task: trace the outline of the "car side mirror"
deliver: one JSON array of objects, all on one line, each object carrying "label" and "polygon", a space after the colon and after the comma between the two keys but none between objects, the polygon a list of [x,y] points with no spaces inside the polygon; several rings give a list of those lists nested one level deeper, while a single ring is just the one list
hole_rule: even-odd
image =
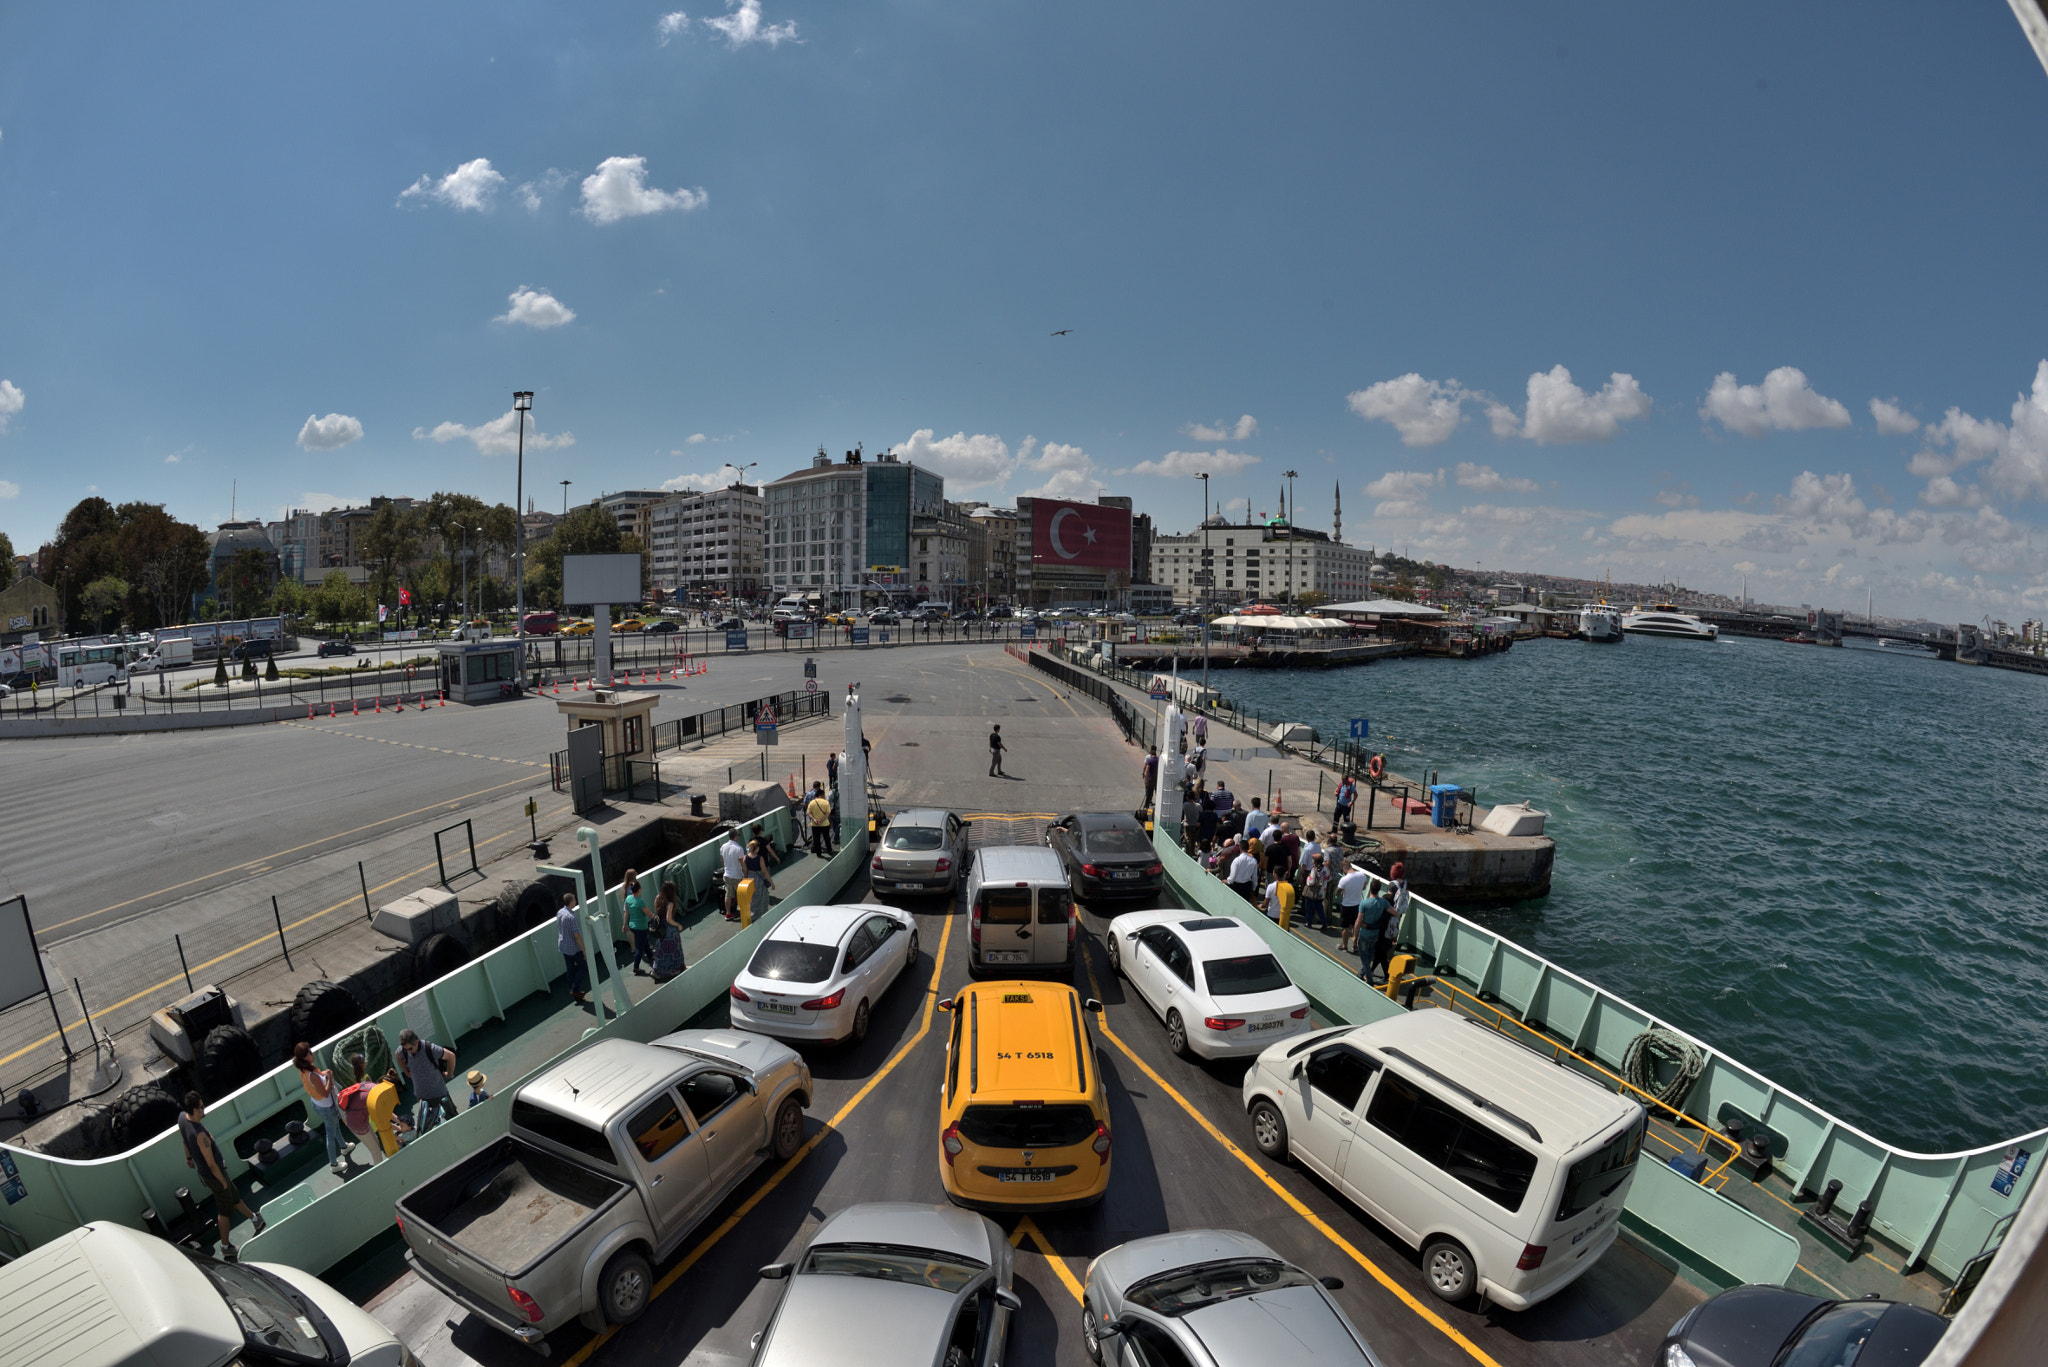
[{"label": "car side mirror", "polygon": [[1096,1014],[1101,1014],[1104,1010],[1103,1004],[1099,1000],[1092,998],[1084,999],[1083,1007],[1086,1011]]},{"label": "car side mirror", "polygon": [[1340,1278],[1333,1276],[1322,1276],[1317,1279],[1320,1284],[1327,1289],[1334,1291],[1343,1289],[1343,1282]]},{"label": "car side mirror", "polygon": [[793,1264],[785,1262],[766,1265],[760,1268],[758,1272],[759,1278],[765,1280],[780,1280],[787,1279],[793,1271]]},{"label": "car side mirror", "polygon": [[1021,1311],[1023,1307],[1023,1303],[1020,1297],[1012,1290],[1006,1287],[998,1287],[994,1293],[994,1299],[997,1305],[1013,1313]]},{"label": "car side mirror", "polygon": [[943,999],[938,1004],[938,1009],[942,1011],[950,1012],[954,1010],[954,1002],[950,999]]},{"label": "car side mirror", "polygon": [[1305,1060],[1296,1060],[1290,1073],[1290,1077],[1298,1079],[1302,1076],[1305,1070]]},{"label": "car side mirror", "polygon": [[758,1081],[752,1078],[742,1079],[744,1085],[751,1095],[758,1096],[760,1090]]},{"label": "car side mirror", "polygon": [[1096,1328],[1096,1337],[1098,1342],[1107,1340],[1118,1336],[1124,1333],[1125,1326],[1120,1319],[1106,1319]]}]

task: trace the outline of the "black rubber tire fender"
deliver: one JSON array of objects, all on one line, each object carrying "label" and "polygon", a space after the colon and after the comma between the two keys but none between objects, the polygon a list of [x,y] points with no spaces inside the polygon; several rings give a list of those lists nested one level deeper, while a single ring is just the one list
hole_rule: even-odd
[{"label": "black rubber tire fender", "polygon": [[253,1038],[239,1026],[224,1023],[208,1032],[198,1049],[194,1066],[202,1092],[209,1100],[216,1100],[231,1093],[261,1075],[264,1070],[260,1052]]},{"label": "black rubber tire fender", "polygon": [[531,929],[553,919],[560,902],[560,895],[541,882],[534,882],[526,887],[513,902],[511,921],[513,926],[520,929]]},{"label": "black rubber tire fender", "polygon": [[468,961],[469,954],[461,942],[449,934],[438,932],[430,935],[416,947],[414,953],[420,983],[433,982],[455,971]]},{"label": "black rubber tire fender", "polygon": [[142,1146],[176,1125],[180,1109],[177,1099],[161,1085],[149,1084],[128,1091],[114,1101],[105,1112],[105,1121],[113,1153],[123,1153]]},{"label": "black rubber tire fender", "polygon": [[365,1017],[366,1013],[353,992],[344,985],[328,980],[317,980],[303,985],[296,994],[289,1015],[293,1043],[305,1042],[316,1046],[343,1033]]}]

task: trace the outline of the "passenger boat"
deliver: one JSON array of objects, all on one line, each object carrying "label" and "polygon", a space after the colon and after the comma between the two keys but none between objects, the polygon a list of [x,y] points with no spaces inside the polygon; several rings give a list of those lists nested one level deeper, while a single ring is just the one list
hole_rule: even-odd
[{"label": "passenger boat", "polygon": [[1880,638],[1878,643],[1880,648],[1905,654],[1931,656],[1938,654],[1933,648],[1922,643],[1894,638]]},{"label": "passenger boat", "polygon": [[1622,617],[1621,628],[1625,633],[1665,636],[1708,641],[1718,640],[1718,627],[1677,609],[1669,604],[1660,604],[1650,608],[1637,607]]},{"label": "passenger boat", "polygon": [[1618,643],[1624,640],[1622,620],[1622,615],[1619,610],[1602,603],[1582,606],[1579,615],[1579,635],[1582,639],[1596,643]]}]

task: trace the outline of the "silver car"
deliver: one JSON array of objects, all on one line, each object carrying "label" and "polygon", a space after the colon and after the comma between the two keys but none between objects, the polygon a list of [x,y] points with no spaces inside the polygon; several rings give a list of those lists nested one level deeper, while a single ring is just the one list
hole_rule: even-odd
[{"label": "silver car", "polygon": [[957,887],[968,857],[968,831],[971,824],[957,814],[940,809],[909,809],[894,816],[886,827],[879,847],[870,864],[870,885],[879,892],[920,893],[950,893]]},{"label": "silver car", "polygon": [[[1315,1278],[1286,1262],[1256,1238],[1230,1230],[1195,1230],[1135,1240],[1102,1253],[1086,1269],[1083,1308],[1084,1344],[1092,1361],[1130,1367],[1185,1363],[1194,1367],[1266,1367],[1283,1353],[1290,1367],[1381,1367],[1377,1358],[1327,1292],[1342,1287],[1337,1278]],[[1276,1342],[1276,1330],[1285,1330],[1284,1351]]]},{"label": "silver car", "polygon": [[766,1328],[753,1339],[753,1367],[811,1367],[826,1361],[837,1367],[991,1367],[1000,1361],[1011,1317],[1022,1305],[1012,1288],[1012,1246],[989,1218],[947,1205],[874,1203],[850,1207],[824,1221],[798,1261],[764,1266],[759,1275],[787,1283]]}]

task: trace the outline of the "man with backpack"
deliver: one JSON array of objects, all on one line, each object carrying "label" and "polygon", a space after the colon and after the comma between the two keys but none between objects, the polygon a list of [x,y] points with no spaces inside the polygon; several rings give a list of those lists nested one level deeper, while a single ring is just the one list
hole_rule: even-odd
[{"label": "man with backpack", "polygon": [[412,1029],[402,1029],[399,1038],[402,1062],[410,1078],[414,1095],[420,1106],[415,1128],[422,1134],[434,1127],[443,1117],[451,1119],[456,1115],[456,1107],[447,1085],[453,1076],[457,1060],[455,1051],[421,1040]]}]

